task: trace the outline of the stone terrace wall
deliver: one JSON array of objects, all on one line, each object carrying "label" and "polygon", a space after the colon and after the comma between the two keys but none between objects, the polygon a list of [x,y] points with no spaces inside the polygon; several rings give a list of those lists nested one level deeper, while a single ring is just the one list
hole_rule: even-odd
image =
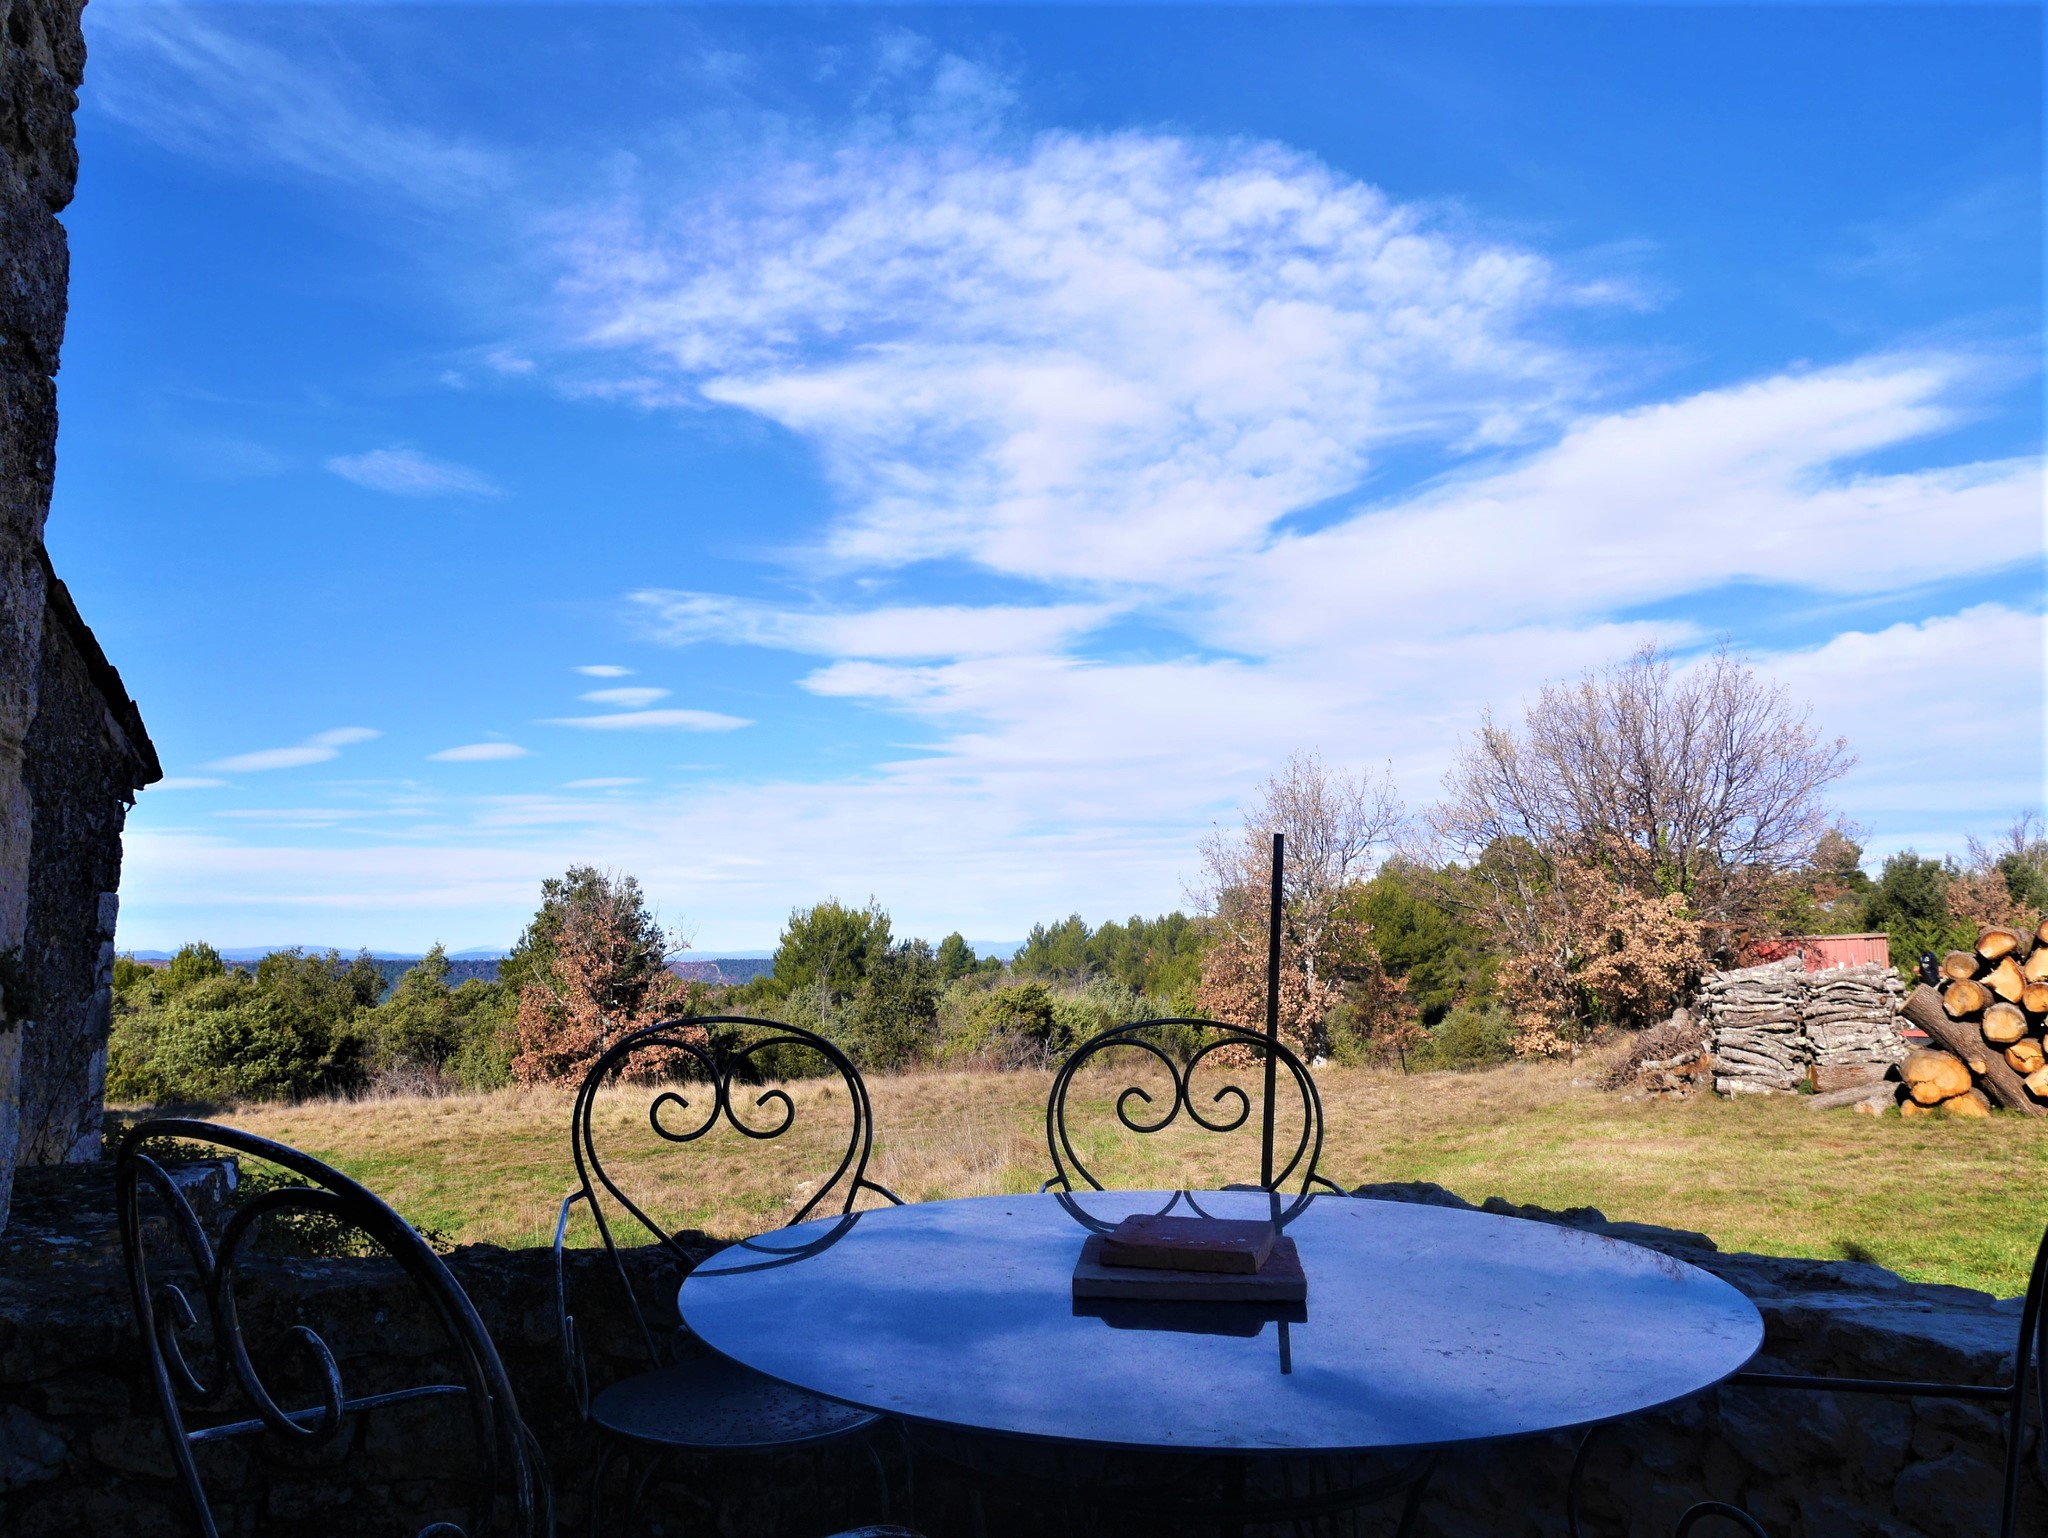
[{"label": "stone terrace wall", "polygon": [[[1729,1389],[1635,1419],[1608,1433],[1589,1480],[1589,1533],[1664,1535],[1682,1506],[1709,1495],[1746,1504],[1781,1538],[1980,1538],[1994,1531],[1999,1440],[1993,1416],[1974,1406]],[[114,1532],[145,1538],[191,1531],[166,1466],[116,1267],[103,1167],[24,1171],[19,1223],[0,1243],[0,1531],[23,1538]],[[1717,1272],[1756,1300],[1767,1321],[1767,1365],[1820,1372],[1998,1381],[2017,1334],[2017,1303],[1958,1288],[1911,1285],[1875,1266],[1720,1254],[1700,1235],[1606,1222],[1589,1209],[1555,1215],[1493,1200],[1487,1209],[1554,1221],[1646,1244]],[[499,1343],[534,1428],[552,1457],[566,1515],[576,1520],[595,1446],[575,1424],[554,1353],[548,1254],[471,1248],[451,1260]],[[843,1448],[681,1474],[725,1496],[718,1526],[677,1490],[658,1492],[647,1531],[746,1538],[818,1533],[876,1515],[873,1476],[863,1460]],[[1447,1456],[1435,1477],[1421,1528],[1437,1538],[1557,1536],[1572,1445],[1563,1438]],[[390,1508],[447,1447],[391,1433],[364,1443],[361,1487],[347,1499],[315,1469],[256,1469],[237,1531],[398,1532]],[[343,1319],[335,1338],[349,1382],[370,1385],[399,1370],[409,1345],[390,1268],[376,1262],[298,1262],[273,1274],[302,1314]],[[1056,1494],[983,1484],[981,1504],[988,1534],[1038,1538],[1067,1531]],[[935,1538],[974,1531],[975,1481],[924,1459],[918,1469],[919,1524]],[[2048,1498],[2030,1471],[2021,1532],[2048,1532]],[[1438,1187],[1364,1187],[1374,1197],[1461,1204]],[[674,1284],[644,1255],[635,1273],[650,1300]],[[258,1317],[288,1304],[266,1286],[249,1296]],[[574,1286],[589,1298],[597,1256],[582,1256]],[[600,1342],[606,1363],[622,1362],[622,1341]],[[1144,1533],[1145,1524],[1119,1519],[1104,1531]]]}]

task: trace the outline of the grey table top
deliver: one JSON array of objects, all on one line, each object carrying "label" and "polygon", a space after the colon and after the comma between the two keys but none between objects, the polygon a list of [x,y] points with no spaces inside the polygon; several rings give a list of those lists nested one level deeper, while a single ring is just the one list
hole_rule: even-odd
[{"label": "grey table top", "polygon": [[[770,1376],[849,1404],[925,1422],[1025,1437],[1155,1449],[1321,1452],[1432,1446],[1528,1435],[1615,1418],[1688,1396],[1738,1371],[1762,1343],[1757,1309],[1725,1281],[1640,1246],[1561,1227],[1458,1210],[1328,1196],[1307,1199],[1287,1224],[1310,1282],[1307,1304],[1080,1303],[1071,1296],[1071,1271],[1089,1227],[1188,1198],[1160,1192],[1091,1192],[1077,1198],[1034,1195],[933,1202],[810,1222],[731,1246],[701,1264],[682,1285],[679,1302],[686,1325],[712,1348]],[[1211,1215],[1251,1217],[1268,1212],[1270,1197],[1233,1191],[1194,1197]]]}]

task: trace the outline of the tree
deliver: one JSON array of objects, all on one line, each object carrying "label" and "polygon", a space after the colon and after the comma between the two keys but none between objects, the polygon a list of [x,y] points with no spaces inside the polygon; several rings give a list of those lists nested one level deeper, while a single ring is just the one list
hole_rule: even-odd
[{"label": "tree", "polygon": [[873,956],[846,1011],[845,1033],[850,1052],[861,1066],[888,1069],[906,1067],[928,1056],[938,1039],[939,968],[930,946],[921,939],[902,941]]},{"label": "tree", "polygon": [[212,945],[203,942],[185,944],[173,956],[166,970],[165,987],[171,993],[181,992],[193,983],[223,975],[226,969],[220,954]]},{"label": "tree", "polygon": [[778,984],[787,991],[819,990],[833,1007],[842,1004],[856,993],[873,959],[887,951],[891,940],[889,916],[872,900],[863,908],[849,908],[832,897],[807,909],[793,910],[781,935],[771,968]]},{"label": "tree", "polygon": [[974,950],[956,930],[944,937],[937,950],[935,959],[942,984],[949,984],[979,969],[979,961]]},{"label": "tree", "polygon": [[694,995],[666,966],[673,944],[650,909],[635,877],[578,867],[543,883],[543,905],[520,939],[517,1035],[520,1050],[511,1067],[520,1083],[556,1082],[580,1076],[615,1040],[639,1026],[689,1010]]},{"label": "tree", "polygon": [[2038,815],[2028,812],[2013,822],[2000,846],[1988,847],[1972,835],[1967,842],[1969,862],[1961,871],[1951,873],[1949,904],[1958,915],[1983,925],[2032,929],[2048,906],[2048,840],[2042,837]]},{"label": "tree", "polygon": [[1893,964],[1911,978],[1918,956],[1927,951],[1939,956],[1951,949],[1970,949],[1976,941],[1976,925],[1957,918],[1950,905],[1950,869],[1941,861],[1906,850],[1888,857],[1867,902],[1865,922],[1888,933]]},{"label": "tree", "polygon": [[1034,925],[1024,945],[1013,956],[1010,969],[1013,975],[1076,984],[1105,977],[1136,993],[1149,994],[1165,1002],[1180,994],[1191,997],[1199,978],[1201,957],[1208,941],[1200,925],[1180,911],[1149,920],[1133,914],[1126,923],[1110,921],[1092,930],[1078,913],[1055,925]]},{"label": "tree", "polygon": [[1499,964],[1499,984],[1510,1008],[1515,1050],[1526,1055],[1546,1055],[1572,1049],[1600,1025],[1641,1028],[1663,1020],[1696,983],[1708,957],[1697,925],[1691,920],[1682,894],[1649,895],[1628,889],[1597,868],[1568,863],[1559,867],[1557,883],[1535,930],[1544,943],[1522,947]]},{"label": "tree", "polygon": [[1735,930],[1766,915],[1784,875],[1805,863],[1832,825],[1822,793],[1855,762],[1843,739],[1821,740],[1781,687],[1770,684],[1725,649],[1682,673],[1653,645],[1604,672],[1544,689],[1517,732],[1486,718],[1447,779],[1447,798],[1431,813],[1431,827],[1445,849],[1470,870],[1490,927],[1504,937],[1533,926],[1559,890],[1558,872],[1567,862],[1607,870],[1623,888],[1643,896],[1681,895],[1695,919],[1714,927],[1721,951],[1732,949]]},{"label": "tree", "polygon": [[1437,888],[1458,873],[1420,871],[1400,859],[1384,865],[1370,881],[1351,888],[1347,898],[1359,920],[1369,928],[1373,946],[1389,976],[1402,982],[1424,1025],[1433,1028],[1460,1002],[1481,1006],[1492,998],[1496,960],[1485,934],[1471,922],[1468,914],[1437,898]]},{"label": "tree", "polygon": [[455,1013],[453,991],[449,985],[450,966],[443,946],[437,942],[420,961],[400,976],[389,998],[378,1008],[374,1028],[379,1066],[424,1068],[438,1070],[461,1045],[461,1023]]},{"label": "tree", "polygon": [[1264,787],[1238,833],[1214,832],[1202,847],[1203,875],[1195,895],[1214,917],[1217,940],[1205,956],[1198,1000],[1203,1011],[1234,1023],[1254,1025],[1263,1020],[1273,831],[1285,834],[1280,1022],[1283,1033],[1312,1058],[1328,1052],[1327,1017],[1350,989],[1374,997],[1375,1007],[1358,1010],[1360,1020],[1393,1019],[1377,1002],[1391,997],[1390,983],[1370,945],[1370,929],[1344,900],[1348,887],[1369,875],[1378,851],[1391,843],[1403,815],[1389,778],[1332,773],[1315,754],[1297,754]]}]

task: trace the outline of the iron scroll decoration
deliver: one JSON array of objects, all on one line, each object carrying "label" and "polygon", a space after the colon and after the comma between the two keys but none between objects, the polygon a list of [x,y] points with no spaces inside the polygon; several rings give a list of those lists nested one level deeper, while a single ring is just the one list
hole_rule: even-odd
[{"label": "iron scroll decoration", "polygon": [[[465,1525],[437,1520],[420,1529],[415,1538],[476,1538],[507,1531],[529,1535],[552,1523],[537,1451],[517,1413],[513,1390],[473,1304],[421,1236],[374,1194],[327,1165],[299,1151],[235,1128],[195,1120],[158,1118],[128,1131],[116,1157],[116,1202],[131,1301],[167,1434],[167,1446],[205,1538],[218,1538],[218,1529],[193,1455],[196,1447],[269,1432],[303,1451],[328,1447],[361,1412],[404,1402],[461,1398],[479,1463]],[[251,1355],[236,1305],[235,1274],[263,1218],[294,1211],[330,1218],[363,1235],[398,1265],[430,1306],[453,1356],[460,1380],[350,1398],[333,1351],[317,1332],[301,1323],[283,1337],[318,1382],[318,1403],[297,1410],[281,1407]],[[274,1165],[310,1183],[263,1190],[234,1210],[214,1243],[176,1179],[144,1148],[156,1138],[200,1142]],[[195,1366],[183,1338],[201,1323],[190,1292],[177,1281],[152,1278],[141,1197],[145,1186],[164,1205],[174,1237],[189,1261],[208,1324],[205,1360]],[[232,1391],[238,1391],[255,1416],[189,1430],[188,1414],[227,1413]]]},{"label": "iron scroll decoration", "polygon": [[[669,1230],[635,1201],[606,1167],[596,1141],[592,1118],[598,1091],[622,1077],[634,1057],[662,1051],[692,1076],[684,1089],[665,1088],[648,1103],[648,1128],[665,1143],[688,1146],[709,1134],[721,1121],[749,1140],[770,1141],[789,1131],[797,1123],[797,1104],[785,1090],[772,1084],[759,1089],[744,1108],[739,1104],[750,1081],[761,1082],[764,1056],[777,1049],[795,1049],[819,1058],[844,1089],[852,1114],[846,1143],[833,1170],[786,1223],[805,1222],[838,1189],[837,1211],[850,1214],[863,1190],[899,1206],[903,1199],[866,1175],[873,1139],[873,1109],[861,1074],[842,1050],[817,1033],[778,1021],[738,1014],[668,1020],[638,1029],[614,1042],[590,1067],[579,1086],[572,1114],[572,1148],[578,1187],[561,1204],[554,1243],[558,1324],[573,1393],[583,1414],[589,1413],[589,1386],[574,1314],[569,1309],[564,1253],[572,1209],[581,1201],[592,1216],[650,1363],[664,1359],[632,1288],[600,1192],[606,1193],[686,1269],[695,1261]],[[726,1034],[734,1029],[762,1033],[737,1044]]]},{"label": "iron scroll decoration", "polygon": [[[1123,1088],[1114,1099],[1115,1118],[1126,1129],[1142,1135],[1155,1134],[1174,1124],[1184,1112],[1199,1129],[1226,1134],[1245,1127],[1253,1115],[1253,1099],[1239,1083],[1225,1083],[1207,1097],[1207,1110],[1196,1092],[1196,1076],[1205,1067],[1244,1066],[1212,1060],[1229,1050],[1248,1055],[1272,1086],[1261,1110],[1269,1139],[1281,1066],[1302,1103],[1301,1127],[1290,1154],[1275,1168],[1269,1158],[1262,1169],[1261,1188],[1276,1192],[1298,1176],[1303,1194],[1318,1189],[1344,1196],[1344,1189],[1317,1172],[1323,1142],[1323,1115],[1318,1091],[1308,1068],[1291,1049],[1260,1031],[1197,1017],[1168,1017],[1127,1023],[1100,1033],[1077,1048],[1061,1066],[1047,1099],[1046,1138],[1055,1173],[1040,1188],[1046,1190],[1105,1189],[1075,1147],[1068,1125],[1068,1098],[1080,1069],[1107,1053],[1132,1050],[1159,1063],[1170,1077],[1171,1097],[1162,1103],[1136,1083]],[[1165,1028],[1217,1033],[1215,1038],[1179,1059],[1153,1036]]]},{"label": "iron scroll decoration", "polygon": [[[834,1170],[787,1222],[804,1222],[844,1179],[840,1212],[850,1212],[861,1191],[870,1191],[899,1206],[902,1198],[865,1175],[872,1148],[873,1116],[866,1086],[848,1056],[829,1040],[803,1028],[756,1017],[720,1015],[659,1022],[619,1039],[596,1060],[580,1085],[574,1110],[574,1154],[579,1182],[586,1197],[594,1197],[593,1180],[664,1245],[681,1254],[672,1235],[630,1198],[606,1168],[596,1146],[591,1114],[597,1094],[632,1057],[660,1048],[680,1054],[702,1078],[701,1113],[688,1095],[670,1087],[654,1097],[647,1110],[650,1129],[668,1143],[689,1144],[709,1134],[721,1120],[749,1140],[770,1141],[790,1130],[798,1115],[788,1092],[771,1084],[753,1096],[750,1113],[773,1107],[761,1124],[752,1123],[736,1104],[735,1081],[759,1080],[761,1056],[779,1048],[794,1048],[820,1056],[845,1089],[853,1113],[847,1143]],[[738,1027],[767,1033],[741,1045],[719,1042],[713,1032],[719,1027]],[[613,1239],[600,1205],[592,1199],[591,1208],[608,1247]],[[696,1117],[694,1124],[670,1125],[663,1118],[669,1112]]]}]

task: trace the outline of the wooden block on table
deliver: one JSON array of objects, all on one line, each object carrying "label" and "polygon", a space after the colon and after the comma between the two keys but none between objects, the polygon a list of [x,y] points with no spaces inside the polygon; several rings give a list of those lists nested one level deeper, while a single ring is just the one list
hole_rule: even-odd
[{"label": "wooden block on table", "polygon": [[1126,1217],[1102,1241],[1099,1258],[1102,1265],[1193,1272],[1255,1274],[1267,1262],[1278,1234],[1272,1221],[1147,1214]]},{"label": "wooden block on table", "polygon": [[1160,1301],[1253,1302],[1306,1302],[1307,1285],[1294,1241],[1284,1237],[1277,1239],[1263,1269],[1253,1274],[1187,1271],[1104,1265],[1100,1257],[1106,1235],[1091,1235],[1085,1242],[1073,1274],[1073,1295],[1077,1298],[1113,1298]]}]

